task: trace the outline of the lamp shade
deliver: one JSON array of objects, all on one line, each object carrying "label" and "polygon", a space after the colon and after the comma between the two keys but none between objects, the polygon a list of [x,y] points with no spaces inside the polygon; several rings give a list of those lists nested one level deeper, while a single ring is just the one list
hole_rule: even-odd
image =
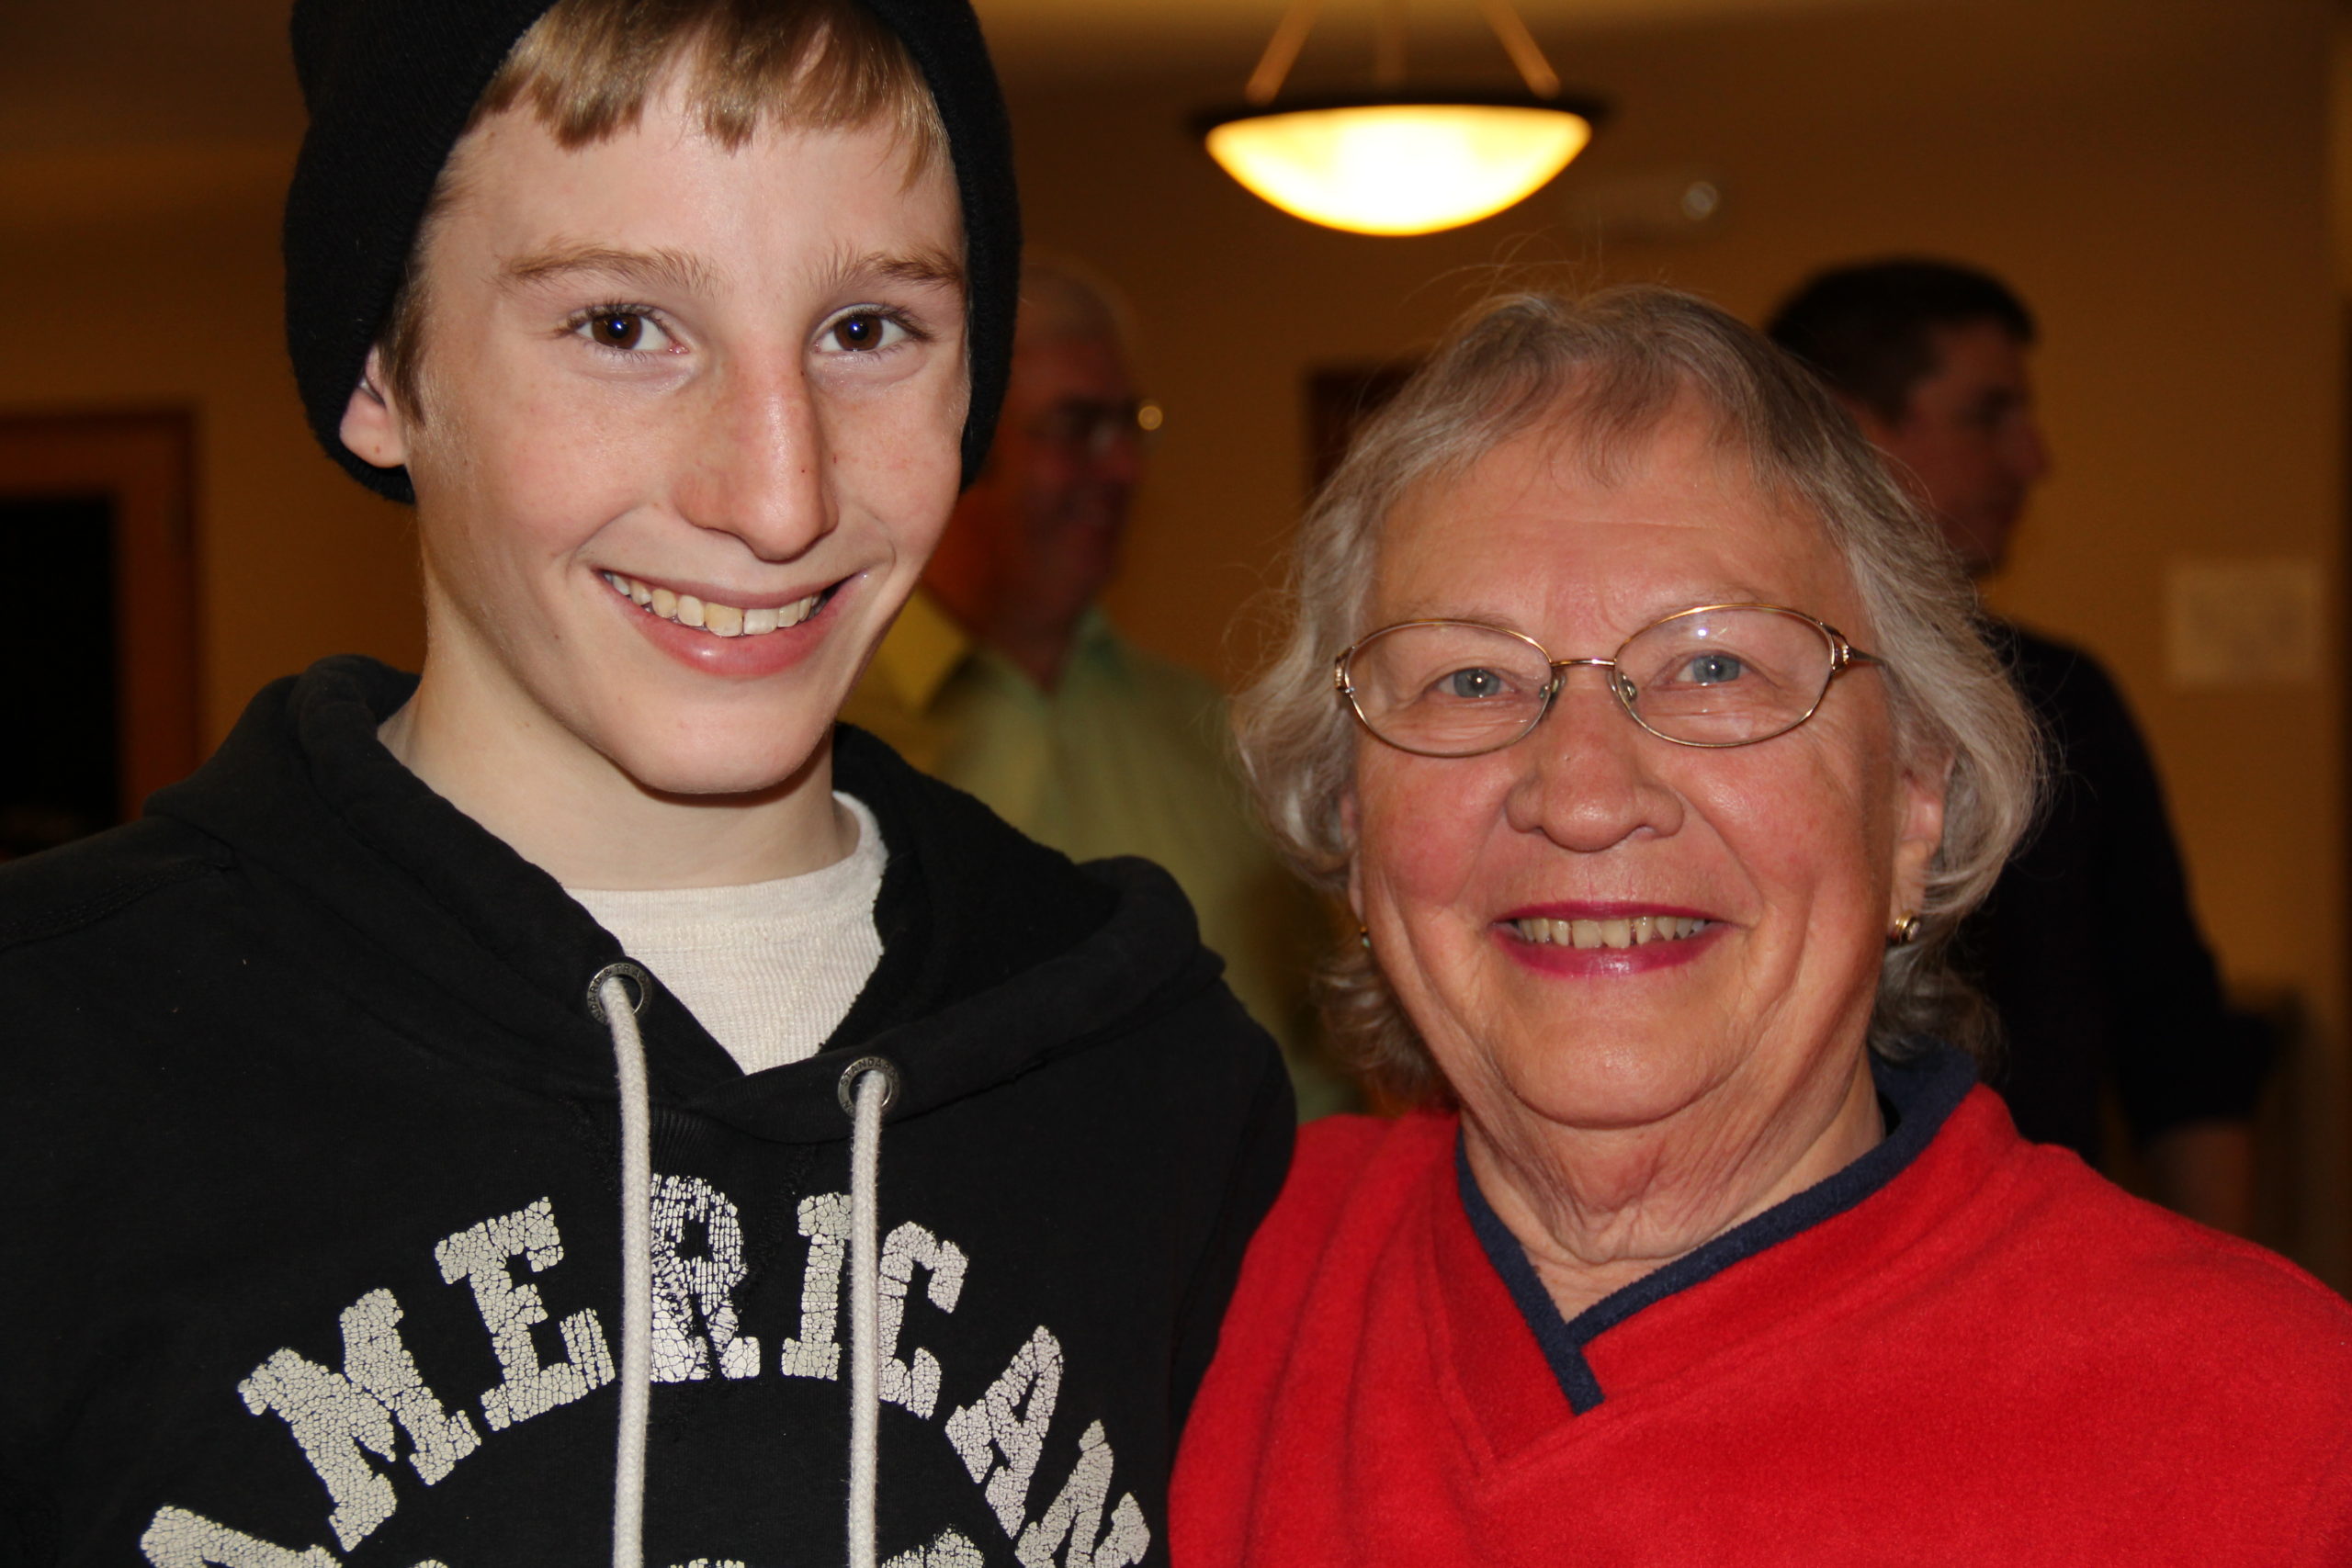
[{"label": "lamp shade", "polygon": [[1475,94],[1417,94],[1318,99],[1270,109],[1238,110],[1204,116],[1198,125],[1212,158],[1244,186],[1286,213],[1329,227],[1366,234],[1402,235],[1436,231],[1473,222],[1520,202],[1560,173],[1588,144],[1602,107],[1594,102]]}]

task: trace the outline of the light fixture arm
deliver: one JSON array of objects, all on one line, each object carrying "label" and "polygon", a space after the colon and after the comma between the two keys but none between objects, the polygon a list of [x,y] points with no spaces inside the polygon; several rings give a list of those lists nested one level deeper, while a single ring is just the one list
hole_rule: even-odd
[{"label": "light fixture arm", "polygon": [[1279,92],[1315,23],[1319,8],[1319,0],[1293,0],[1245,87],[1245,100],[1255,107],[1270,104]]},{"label": "light fixture arm", "polygon": [[[1244,98],[1252,106],[1271,105],[1280,92],[1318,17],[1321,0],[1293,0],[1245,86]],[[1560,96],[1561,81],[1510,0],[1478,0],[1481,13],[1533,96],[1546,100]],[[1375,59],[1375,79],[1381,85],[1396,85],[1406,76],[1406,0],[1382,0]]]},{"label": "light fixture arm", "polygon": [[1531,93],[1540,99],[1558,97],[1562,83],[1510,0],[1479,0],[1486,19],[1521,75]]}]

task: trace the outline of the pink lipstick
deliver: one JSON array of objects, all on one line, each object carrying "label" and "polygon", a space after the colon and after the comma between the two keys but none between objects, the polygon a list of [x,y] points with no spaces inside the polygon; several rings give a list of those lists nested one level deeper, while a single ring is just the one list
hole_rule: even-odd
[{"label": "pink lipstick", "polygon": [[1729,927],[1723,921],[1696,909],[1645,903],[1581,901],[1532,906],[1511,910],[1489,927],[1504,952],[1520,964],[1544,973],[1575,976],[1632,976],[1686,964],[1711,949]]}]

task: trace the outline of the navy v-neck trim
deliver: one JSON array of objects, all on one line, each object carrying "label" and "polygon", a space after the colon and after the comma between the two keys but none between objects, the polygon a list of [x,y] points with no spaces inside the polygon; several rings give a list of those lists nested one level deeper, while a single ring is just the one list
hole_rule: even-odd
[{"label": "navy v-neck trim", "polygon": [[1872,1057],[1873,1083],[1891,1122],[1889,1134],[1853,1163],[1668,1265],[1601,1299],[1570,1319],[1565,1319],[1540,1280],[1525,1249],[1496,1213],[1475,1181],[1462,1137],[1456,1138],[1455,1161],[1459,1192],[1470,1225],[1536,1339],[1573,1413],[1581,1416],[1602,1403],[1604,1394],[1583,1352],[1589,1341],[1650,1305],[1706,1280],[1724,1269],[1849,1210],[1893,1180],[1922,1153],[1977,1080],[1973,1061],[1957,1049],[1938,1045],[1908,1063],[1891,1063]]}]

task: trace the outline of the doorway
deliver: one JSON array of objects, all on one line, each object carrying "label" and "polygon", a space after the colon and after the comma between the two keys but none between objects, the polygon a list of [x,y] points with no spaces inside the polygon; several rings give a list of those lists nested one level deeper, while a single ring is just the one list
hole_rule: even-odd
[{"label": "doorway", "polygon": [[200,754],[193,525],[193,422],[185,412],[0,417],[0,545],[16,580],[15,610],[0,626],[0,722],[12,743],[0,750],[0,859],[31,852],[132,818],[147,795],[192,770]]}]

